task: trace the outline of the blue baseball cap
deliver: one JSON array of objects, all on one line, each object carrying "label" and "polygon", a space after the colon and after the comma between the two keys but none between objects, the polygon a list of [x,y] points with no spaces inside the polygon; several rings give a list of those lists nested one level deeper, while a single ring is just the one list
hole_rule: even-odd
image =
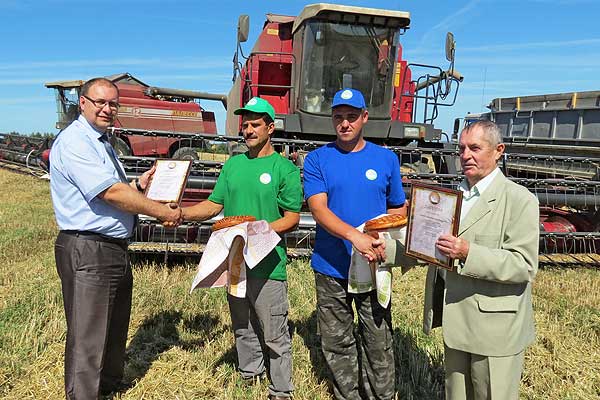
[{"label": "blue baseball cap", "polygon": [[350,106],[359,109],[366,109],[366,104],[364,98],[361,92],[355,89],[347,88],[339,91],[334,96],[332,104],[332,109],[338,106],[345,105]]}]

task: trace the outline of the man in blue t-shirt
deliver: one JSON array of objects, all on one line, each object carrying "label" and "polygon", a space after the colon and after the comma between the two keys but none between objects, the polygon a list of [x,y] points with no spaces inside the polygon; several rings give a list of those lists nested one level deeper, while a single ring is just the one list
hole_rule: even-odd
[{"label": "man in blue t-shirt", "polygon": [[[304,187],[306,199],[317,225],[316,239],[311,264],[314,270],[317,296],[317,313],[323,354],[331,372],[334,394],[337,399],[349,399],[370,398],[393,399],[395,376],[390,305],[385,309],[378,304],[376,291],[360,294],[348,294],[348,274],[352,247],[370,261],[381,261],[386,257],[383,243],[354,228],[372,218],[384,213],[405,213],[405,196],[403,192],[398,157],[390,151],[364,140],[361,130],[369,118],[362,92],[352,89],[343,89],[335,94],[332,105],[332,118],[337,137],[335,141],[308,154],[304,166]],[[354,318],[352,303],[354,303],[358,314],[358,333],[360,337],[360,350],[354,335]]]}]

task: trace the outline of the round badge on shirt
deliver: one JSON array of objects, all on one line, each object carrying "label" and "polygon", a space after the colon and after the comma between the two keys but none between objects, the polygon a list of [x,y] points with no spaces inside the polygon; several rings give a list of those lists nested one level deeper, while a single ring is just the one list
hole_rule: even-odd
[{"label": "round badge on shirt", "polygon": [[368,169],[365,173],[365,175],[367,179],[372,181],[376,179],[377,177],[377,173],[376,171],[372,169]]},{"label": "round badge on shirt", "polygon": [[270,183],[272,178],[271,179],[271,175],[268,173],[264,173],[260,175],[259,179],[261,183],[265,184],[265,185]]}]

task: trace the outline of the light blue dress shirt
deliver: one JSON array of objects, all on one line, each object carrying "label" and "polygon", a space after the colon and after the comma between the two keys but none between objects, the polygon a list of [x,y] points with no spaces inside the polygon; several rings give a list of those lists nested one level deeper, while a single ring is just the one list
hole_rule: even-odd
[{"label": "light blue dress shirt", "polygon": [[117,182],[121,182],[119,175],[103,144],[99,139],[102,133],[94,130],[85,117],[81,116],[59,134],[52,146],[50,156],[50,181],[51,195],[57,223],[61,230],[70,230],[89,231],[115,238],[128,238],[132,232],[134,221],[134,216],[111,205],[97,196]]}]

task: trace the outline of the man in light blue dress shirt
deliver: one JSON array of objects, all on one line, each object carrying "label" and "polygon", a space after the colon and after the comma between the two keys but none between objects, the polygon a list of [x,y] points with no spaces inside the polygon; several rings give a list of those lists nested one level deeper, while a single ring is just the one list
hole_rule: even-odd
[{"label": "man in light blue dress shirt", "polygon": [[127,252],[127,240],[132,234],[138,213],[148,215],[175,226],[181,221],[181,210],[149,199],[142,194],[154,170],[150,170],[132,182],[127,181],[123,168],[108,141],[106,132],[117,116],[119,93],[115,83],[103,78],[95,78],[85,83],[81,89],[79,118],[59,134],[52,147],[50,156],[51,194],[57,223],[60,230],[55,246],[57,270],[61,280],[67,327],[67,336],[65,352],[65,389],[67,399],[96,399],[101,394],[119,390],[122,384],[125,348],[131,307],[132,284],[133,280]]}]

